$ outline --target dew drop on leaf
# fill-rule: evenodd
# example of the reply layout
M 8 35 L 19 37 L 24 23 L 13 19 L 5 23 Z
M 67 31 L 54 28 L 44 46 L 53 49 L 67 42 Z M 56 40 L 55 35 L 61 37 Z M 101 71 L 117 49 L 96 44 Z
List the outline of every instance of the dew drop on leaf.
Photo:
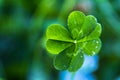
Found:
M 75 43 L 77 43 L 76 39 L 74 42 Z
M 98 47 L 99 46 L 94 47 L 97 49 Z
M 93 50 L 92 52 L 94 56 L 96 54 Z

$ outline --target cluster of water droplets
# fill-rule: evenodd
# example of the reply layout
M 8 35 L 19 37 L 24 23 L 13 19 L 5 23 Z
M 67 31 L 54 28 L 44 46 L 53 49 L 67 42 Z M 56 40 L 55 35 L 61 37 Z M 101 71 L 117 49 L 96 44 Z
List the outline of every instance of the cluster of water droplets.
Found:
M 97 40 L 93 40 L 93 42 L 97 45 L 95 47 L 95 51 L 92 51 L 92 55 L 95 55 L 96 53 L 96 49 L 99 49 L 99 44 L 101 43 Z

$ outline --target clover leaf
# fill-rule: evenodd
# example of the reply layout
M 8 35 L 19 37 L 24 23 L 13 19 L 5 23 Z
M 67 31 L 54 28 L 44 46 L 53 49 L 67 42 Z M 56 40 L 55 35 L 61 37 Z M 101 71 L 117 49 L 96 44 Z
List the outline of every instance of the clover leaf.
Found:
M 84 54 L 86 54 L 90 56 L 97 54 L 100 50 L 101 46 L 101 40 L 99 38 L 101 34 L 101 26 L 97 21 L 95 17 L 91 15 L 85 16 L 82 12 L 78 11 L 73 11 L 68 17 L 68 28 L 66 28 L 63 26 L 59 24 L 53 24 L 48 27 L 46 32 L 47 38 L 46 47 L 49 52 L 53 54 L 56 54 L 56 57 L 54 59 L 54 65 L 56 69 L 61 70 L 67 70 L 71 72 L 74 72 L 78 70 L 82 65 L 84 61 Z

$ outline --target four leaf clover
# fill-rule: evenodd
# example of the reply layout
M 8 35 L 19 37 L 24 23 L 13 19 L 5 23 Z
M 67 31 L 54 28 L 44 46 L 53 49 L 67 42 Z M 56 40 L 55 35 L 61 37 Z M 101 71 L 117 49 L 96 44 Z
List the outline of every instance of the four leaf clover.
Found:
M 74 72 L 78 70 L 82 65 L 84 61 L 84 54 L 92 56 L 98 53 L 101 47 L 101 40 L 99 39 L 101 32 L 101 26 L 97 21 L 95 17 L 91 15 L 85 16 L 82 12 L 78 11 L 73 11 L 68 17 L 68 28 L 66 28 L 63 26 L 59 24 L 53 24 L 48 27 L 46 32 L 47 38 L 46 47 L 49 52 L 53 54 L 56 54 L 56 57 L 54 59 L 54 65 L 56 69 L 61 70 L 67 70 L 71 72 Z

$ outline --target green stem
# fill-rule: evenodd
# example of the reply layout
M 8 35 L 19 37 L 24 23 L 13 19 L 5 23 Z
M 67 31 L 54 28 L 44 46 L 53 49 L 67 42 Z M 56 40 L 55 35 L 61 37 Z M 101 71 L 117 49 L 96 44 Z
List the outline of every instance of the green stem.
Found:
M 73 72 L 71 74 L 71 80 L 74 80 L 75 74 L 77 73 Z

